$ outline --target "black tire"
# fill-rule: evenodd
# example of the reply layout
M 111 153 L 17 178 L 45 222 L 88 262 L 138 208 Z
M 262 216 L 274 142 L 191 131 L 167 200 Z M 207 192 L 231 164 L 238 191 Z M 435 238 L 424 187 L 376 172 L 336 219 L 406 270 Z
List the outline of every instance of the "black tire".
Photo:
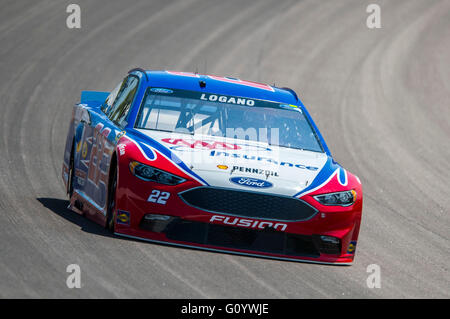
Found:
M 74 172 L 74 141 L 72 144 L 71 155 L 70 154 L 69 168 L 68 178 L 67 189 L 67 194 L 69 195 L 69 199 L 71 199 L 73 194 L 74 186 L 73 188 Z
M 106 228 L 112 232 L 114 232 L 115 226 L 115 221 L 116 217 L 115 210 L 116 197 L 117 179 L 117 171 L 114 167 L 114 171 L 112 172 L 110 181 L 109 185 L 107 203 L 107 213 Z

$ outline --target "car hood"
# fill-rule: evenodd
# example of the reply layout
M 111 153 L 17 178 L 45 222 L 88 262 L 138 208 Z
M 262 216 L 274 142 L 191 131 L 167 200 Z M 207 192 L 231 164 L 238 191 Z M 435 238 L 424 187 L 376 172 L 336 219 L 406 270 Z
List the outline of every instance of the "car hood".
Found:
M 211 136 L 183 134 L 150 130 L 140 129 L 138 131 L 154 140 L 171 151 L 174 155 L 171 160 L 176 163 L 180 160 L 196 175 L 210 186 L 229 188 L 251 191 L 276 193 L 281 195 L 292 196 L 302 191 L 310 185 L 327 162 L 328 158 L 327 154 L 323 153 L 275 146 L 264 143 Z

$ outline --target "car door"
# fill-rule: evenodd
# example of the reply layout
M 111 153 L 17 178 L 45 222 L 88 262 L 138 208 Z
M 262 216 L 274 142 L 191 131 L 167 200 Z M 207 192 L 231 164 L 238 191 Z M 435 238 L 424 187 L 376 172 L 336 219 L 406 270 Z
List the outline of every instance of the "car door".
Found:
M 106 191 L 106 183 L 99 173 L 99 168 L 102 162 L 104 163 L 107 158 L 104 154 L 102 144 L 98 136 L 100 132 L 104 134 L 109 130 L 103 131 L 99 128 L 104 125 L 106 121 L 106 116 L 100 116 L 103 113 L 102 108 L 106 110 L 112 107 L 123 83 L 122 80 L 108 96 L 104 103 L 99 107 L 92 107 L 88 105 L 84 105 L 81 110 L 84 115 L 77 127 L 76 141 L 75 168 L 74 190 L 99 211 L 103 211 L 104 207 Z M 106 171 L 104 167 L 102 171 Z
M 123 80 L 112 105 L 108 99 L 96 114 L 92 113 L 92 133 L 93 137 L 92 144 L 92 149 L 90 155 L 90 162 L 88 174 L 88 184 L 91 185 L 90 194 L 92 194 L 91 199 L 106 213 L 106 204 L 109 172 L 110 170 L 111 157 L 117 145 L 117 136 L 123 132 L 128 122 L 128 116 L 138 88 L 139 80 L 135 75 L 130 75 Z

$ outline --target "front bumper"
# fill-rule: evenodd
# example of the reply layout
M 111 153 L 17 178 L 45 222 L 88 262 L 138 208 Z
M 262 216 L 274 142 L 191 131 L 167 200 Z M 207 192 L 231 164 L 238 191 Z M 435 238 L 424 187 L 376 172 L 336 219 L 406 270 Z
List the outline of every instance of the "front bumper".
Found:
M 310 219 L 298 221 L 283 221 L 271 220 L 258 217 L 238 217 L 204 210 L 188 205 L 179 194 L 199 186 L 188 182 L 178 186 L 166 186 L 154 183 L 143 184 L 141 189 L 137 181 L 132 189 L 140 190 L 132 193 L 129 189 L 118 190 L 118 216 L 125 214 L 130 218 L 125 222 L 121 221 L 116 224 L 115 234 L 142 240 L 185 247 L 193 247 L 213 251 L 217 251 L 250 256 L 256 256 L 277 259 L 332 264 L 351 264 L 354 258 L 356 241 L 358 235 L 361 211 L 359 205 L 344 208 L 339 211 L 333 211 L 329 208 L 314 206 L 317 211 Z M 172 194 L 165 205 L 151 203 L 143 199 L 148 197 L 149 190 L 157 189 L 163 192 Z M 315 201 L 311 198 L 302 199 L 311 206 L 315 205 Z M 156 219 L 146 219 L 145 215 L 154 215 Z M 137 194 L 143 188 L 148 189 L 142 194 Z M 273 227 L 279 225 L 287 225 L 284 227 Z
M 169 244 L 186 247 L 194 247 L 214 251 L 218 251 L 251 256 L 255 256 L 286 260 L 306 261 L 324 263 L 350 264 L 353 260 L 353 254 L 341 255 L 342 240 L 332 245 L 322 240 L 320 235 L 304 235 L 282 232 L 267 228 L 260 230 L 193 221 L 172 216 L 169 220 L 163 221 L 159 220 L 153 221 L 142 220 L 138 229 L 118 227 L 115 234 L 153 242 Z

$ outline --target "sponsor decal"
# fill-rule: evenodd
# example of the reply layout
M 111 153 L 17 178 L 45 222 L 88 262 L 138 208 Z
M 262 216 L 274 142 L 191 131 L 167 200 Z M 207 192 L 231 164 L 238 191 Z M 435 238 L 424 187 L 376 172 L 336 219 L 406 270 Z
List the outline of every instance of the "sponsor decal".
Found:
M 280 104 L 279 106 L 282 108 L 298 108 L 298 106 L 291 104 Z
M 269 221 L 262 221 L 237 217 L 230 217 L 218 215 L 213 215 L 210 219 L 210 223 L 219 223 L 227 225 L 247 228 L 258 229 L 272 228 L 275 230 L 281 231 L 285 231 L 287 227 L 287 223 L 281 223 Z
M 173 90 L 168 89 L 164 88 L 151 88 L 150 91 L 156 93 L 170 94 L 173 93 Z
M 310 166 L 302 164 L 296 164 L 288 162 L 283 161 L 279 162 L 275 160 L 270 158 L 252 155 L 233 153 L 228 153 L 230 152 L 212 150 L 209 155 L 212 157 L 220 157 L 218 156 L 226 157 L 242 159 L 260 161 L 270 163 L 281 166 L 296 167 L 302 169 L 306 169 L 310 170 L 315 171 L 319 169 L 318 167 Z
M 116 134 L 115 141 L 117 141 L 126 134 L 126 131 L 120 131 L 120 132 Z
M 75 169 L 75 176 L 80 178 L 85 179 L 86 177 L 86 172 L 80 169 Z
M 117 216 L 116 220 L 117 224 L 125 225 L 129 226 L 130 224 L 130 213 L 125 211 L 122 211 L 118 210 L 117 212 Z
M 356 249 L 356 246 L 357 242 L 355 241 L 351 241 L 348 247 L 347 252 L 347 253 L 351 254 L 355 254 L 354 253 Z
M 85 184 L 85 179 L 83 179 L 79 177 L 77 177 L 77 182 L 80 186 L 84 186 Z
M 198 149 L 209 149 L 209 150 L 213 149 L 234 150 L 238 150 L 242 148 L 235 144 L 215 141 L 211 141 L 197 140 L 187 141 L 183 139 L 179 138 L 165 138 L 160 141 L 170 144 L 187 148 Z
M 203 100 L 213 102 L 218 102 L 232 104 L 248 106 L 254 106 L 255 104 L 255 100 L 244 98 L 229 96 L 212 94 L 202 93 L 199 100 Z
M 245 173 L 250 173 L 263 175 L 268 176 L 273 176 L 277 177 L 279 176 L 277 171 L 267 170 L 268 169 L 254 168 L 238 166 L 233 166 L 232 171 L 232 172 L 237 171 Z
M 88 150 L 88 146 L 86 141 L 84 141 L 82 148 L 82 152 L 81 154 L 83 159 L 86 158 Z
M 254 178 L 244 177 L 233 177 L 228 180 L 231 182 L 238 185 L 243 186 L 255 188 L 268 188 L 273 186 L 273 184 L 267 181 L 262 180 Z
M 280 104 L 279 107 L 286 110 L 296 111 L 298 112 L 303 113 L 301 109 L 296 105 L 290 104 Z
M 123 156 L 125 153 L 125 144 L 119 144 L 118 147 L 120 156 Z
M 165 138 L 160 140 L 165 143 L 172 144 L 169 148 L 173 150 L 194 149 L 217 150 L 241 150 L 243 149 L 247 151 L 254 149 L 264 151 L 271 151 L 271 149 L 265 146 L 242 143 L 232 143 L 220 141 L 210 140 L 188 140 L 180 138 Z

